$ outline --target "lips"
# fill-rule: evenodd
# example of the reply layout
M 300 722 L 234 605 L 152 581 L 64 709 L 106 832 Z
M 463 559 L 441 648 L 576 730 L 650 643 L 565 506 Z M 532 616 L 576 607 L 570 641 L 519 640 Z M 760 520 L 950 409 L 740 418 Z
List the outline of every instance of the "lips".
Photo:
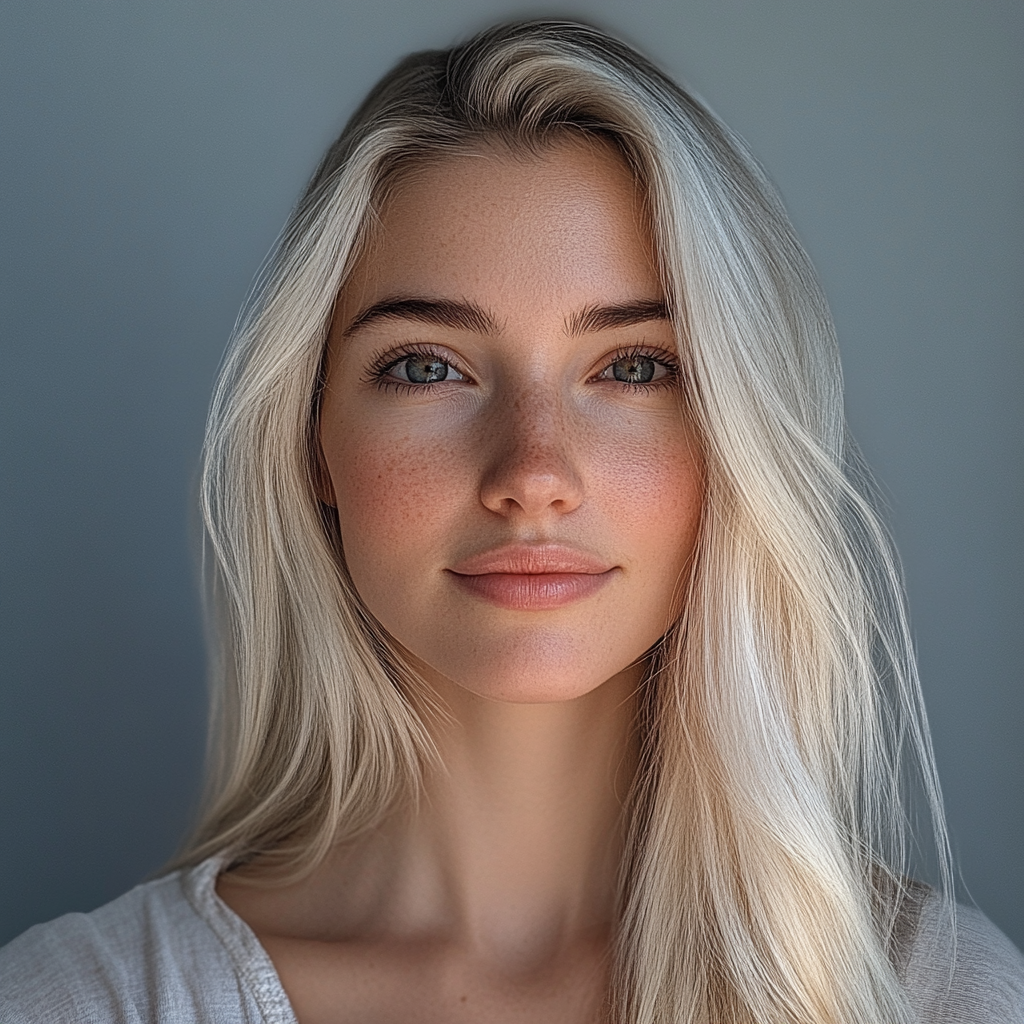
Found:
M 512 545 L 482 553 L 463 560 L 447 571 L 457 585 L 479 599 L 509 610 L 536 611 L 554 609 L 591 596 L 606 585 L 619 568 L 577 548 L 553 545 Z

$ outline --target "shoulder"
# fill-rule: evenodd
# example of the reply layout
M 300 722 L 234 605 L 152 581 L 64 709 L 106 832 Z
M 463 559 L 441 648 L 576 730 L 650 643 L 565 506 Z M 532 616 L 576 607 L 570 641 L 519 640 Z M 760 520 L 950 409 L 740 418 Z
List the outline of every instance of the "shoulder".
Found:
M 1022 1024 L 1024 1020 L 1024 957 L 1014 945 L 985 915 L 975 908 L 957 904 L 953 917 L 948 904 L 932 891 L 922 902 L 916 931 L 906 964 L 905 975 L 907 989 L 921 1024 Z
M 245 976 L 255 951 L 239 948 L 238 936 L 219 934 L 218 923 L 196 900 L 197 883 L 212 895 L 216 867 L 203 865 L 187 873 L 176 873 L 142 885 L 90 914 L 70 914 L 30 929 L 0 950 L 0 1024 L 114 1024 L 180 1024 L 209 1021 L 230 1024 L 266 1019 Z

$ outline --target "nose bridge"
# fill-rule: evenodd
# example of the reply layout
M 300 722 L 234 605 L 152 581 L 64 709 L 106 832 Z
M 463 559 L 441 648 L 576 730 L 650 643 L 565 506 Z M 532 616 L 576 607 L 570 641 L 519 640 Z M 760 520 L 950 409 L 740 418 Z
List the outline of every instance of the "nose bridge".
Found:
M 550 458 L 560 458 L 569 440 L 564 400 L 558 388 L 537 379 L 518 388 L 509 395 L 505 403 L 505 414 L 508 425 L 508 442 L 519 458 L 529 462 L 535 458 L 543 461 Z
M 574 454 L 574 428 L 572 412 L 568 401 L 559 388 L 543 380 L 534 378 L 509 388 L 494 406 L 488 427 L 492 442 L 490 463 L 483 479 L 481 499 L 487 507 L 504 512 L 518 511 L 533 515 L 549 510 L 565 513 L 577 507 L 582 499 L 581 482 Z

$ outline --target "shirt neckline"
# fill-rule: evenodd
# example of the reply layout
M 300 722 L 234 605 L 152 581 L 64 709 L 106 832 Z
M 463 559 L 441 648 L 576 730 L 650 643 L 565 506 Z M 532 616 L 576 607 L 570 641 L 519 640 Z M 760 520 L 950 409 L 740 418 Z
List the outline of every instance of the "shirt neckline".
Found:
M 218 895 L 215 887 L 216 879 L 226 865 L 226 854 L 215 854 L 191 868 L 183 869 L 180 876 L 185 897 L 196 913 L 211 929 L 225 947 L 243 984 L 248 988 L 259 1008 L 266 1024 L 299 1024 L 271 959 L 253 931 Z

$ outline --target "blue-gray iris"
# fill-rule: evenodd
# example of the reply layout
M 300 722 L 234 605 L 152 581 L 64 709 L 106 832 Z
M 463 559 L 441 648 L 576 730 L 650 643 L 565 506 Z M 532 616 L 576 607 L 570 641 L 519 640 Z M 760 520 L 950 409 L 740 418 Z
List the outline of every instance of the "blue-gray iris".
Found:
M 612 366 L 613 377 L 616 381 L 638 384 L 647 383 L 653 379 L 656 367 L 654 360 L 646 356 L 627 356 L 616 360 Z
M 407 357 L 405 365 L 407 377 L 411 382 L 425 384 L 446 380 L 449 367 L 447 363 L 432 356 L 414 356 Z

